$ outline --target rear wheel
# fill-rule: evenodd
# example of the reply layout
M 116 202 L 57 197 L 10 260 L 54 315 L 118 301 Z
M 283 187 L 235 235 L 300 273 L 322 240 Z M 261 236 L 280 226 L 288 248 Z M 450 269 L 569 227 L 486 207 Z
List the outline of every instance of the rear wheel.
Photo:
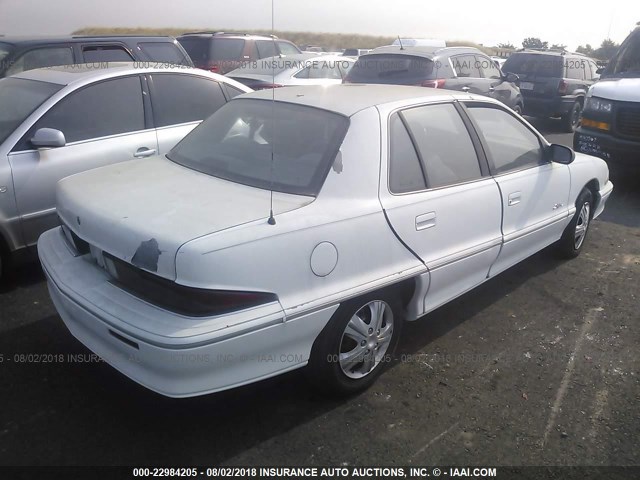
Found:
M 403 321 L 400 300 L 391 292 L 380 292 L 366 295 L 347 302 L 340 306 L 314 344 L 307 372 L 313 385 L 321 390 L 339 394 L 352 394 L 368 388 L 380 375 L 391 359 L 399 339 Z
M 574 258 L 578 256 L 584 244 L 592 218 L 593 212 L 593 195 L 590 190 L 584 189 L 580 194 L 576 202 L 576 212 L 573 218 L 565 230 L 561 238 L 557 244 L 559 254 L 565 258 Z
M 570 133 L 574 132 L 580 123 L 582 108 L 581 102 L 575 102 L 570 110 L 566 114 L 562 115 L 561 119 L 563 128 L 564 131 Z

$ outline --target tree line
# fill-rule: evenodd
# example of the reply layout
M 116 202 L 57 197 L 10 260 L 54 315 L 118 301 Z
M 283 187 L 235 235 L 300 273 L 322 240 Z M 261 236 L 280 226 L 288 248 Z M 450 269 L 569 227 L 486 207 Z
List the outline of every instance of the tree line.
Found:
M 620 45 L 609 39 L 604 39 L 599 48 L 594 48 L 589 44 L 577 46 L 576 53 L 581 53 L 593 58 L 606 61 L 611 59 L 617 51 Z M 560 44 L 553 44 L 549 47 L 549 43 L 536 37 L 528 37 L 523 40 L 522 44 L 523 48 L 562 50 L 566 50 L 566 45 Z M 512 49 L 516 48 L 512 43 L 500 43 L 497 48 Z

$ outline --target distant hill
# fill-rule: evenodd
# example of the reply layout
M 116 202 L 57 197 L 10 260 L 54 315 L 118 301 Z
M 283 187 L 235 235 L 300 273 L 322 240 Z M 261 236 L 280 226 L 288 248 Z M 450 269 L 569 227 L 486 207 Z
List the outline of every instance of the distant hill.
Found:
M 289 40 L 301 46 L 308 45 L 316 45 L 324 47 L 328 51 L 349 48 L 373 48 L 384 45 L 390 45 L 396 37 L 362 35 L 356 34 L 347 34 L 281 31 L 276 30 L 272 33 L 281 38 Z M 237 31 L 237 29 L 213 28 L 143 28 L 139 27 L 133 28 L 86 27 L 73 32 L 74 35 L 103 35 L 107 34 L 114 35 L 139 34 L 144 35 L 165 35 L 176 36 L 189 31 Z M 462 41 L 446 41 L 447 46 L 471 46 L 476 47 L 489 54 L 494 54 L 494 49 L 481 46 L 472 42 Z M 252 33 L 267 35 L 272 34 L 271 30 L 248 30 Z

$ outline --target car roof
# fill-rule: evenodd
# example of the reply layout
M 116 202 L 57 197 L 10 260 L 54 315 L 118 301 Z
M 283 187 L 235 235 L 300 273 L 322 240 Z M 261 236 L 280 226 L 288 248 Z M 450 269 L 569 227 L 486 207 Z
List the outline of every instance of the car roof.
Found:
M 472 54 L 483 54 L 480 50 L 474 47 L 440 47 L 418 46 L 406 46 L 402 47 L 398 45 L 389 45 L 376 48 L 372 51 L 361 56 L 362 57 L 370 55 L 381 54 L 412 55 L 431 59 L 437 56 L 448 54 L 463 54 L 467 53 Z
M 76 83 L 89 83 L 93 81 L 129 74 L 136 74 L 154 72 L 183 73 L 194 73 L 200 75 L 214 77 L 220 77 L 203 70 L 195 68 L 178 66 L 174 67 L 162 68 L 142 68 L 139 63 L 127 62 L 100 62 L 98 63 L 79 64 L 40 68 L 24 71 L 14 75 L 10 78 L 19 78 L 47 82 L 62 85 L 70 85 Z M 154 62 L 149 62 L 151 66 Z
M 105 42 L 121 41 L 125 43 L 128 41 L 134 42 L 143 41 L 151 42 L 173 40 L 173 37 L 167 36 L 121 35 L 111 35 L 95 36 L 89 35 L 85 36 L 81 35 L 74 35 L 72 36 L 44 36 L 40 37 L 36 36 L 4 36 L 0 37 L 0 42 L 10 44 L 15 46 L 18 45 L 30 46 L 56 44 L 60 43 Z
M 186 32 L 178 36 L 179 39 L 190 38 L 230 38 L 257 39 L 280 40 L 277 36 L 271 36 L 255 34 L 240 32 L 233 32 L 203 31 L 201 32 Z
M 461 99 L 476 99 L 474 95 L 442 89 L 393 85 L 347 84 L 324 86 L 291 86 L 275 89 L 263 90 L 243 95 L 241 99 L 260 99 L 269 100 L 274 99 L 281 102 L 293 103 L 332 111 L 347 116 L 351 116 L 358 112 L 367 108 L 408 100 L 414 100 L 427 103 L 431 101 Z M 486 101 L 491 102 L 491 99 L 483 97 L 476 97 Z

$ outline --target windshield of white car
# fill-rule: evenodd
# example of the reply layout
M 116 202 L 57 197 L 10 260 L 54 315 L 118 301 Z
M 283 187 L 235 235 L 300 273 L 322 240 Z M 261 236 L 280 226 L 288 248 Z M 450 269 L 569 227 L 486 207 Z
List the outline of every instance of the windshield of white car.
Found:
M 181 165 L 219 178 L 254 187 L 292 194 L 316 196 L 319 192 L 348 128 L 349 120 L 344 116 L 320 109 L 289 103 L 267 100 L 238 98 L 226 104 L 188 135 L 167 154 L 167 158 Z
M 603 77 L 640 77 L 640 30 L 633 34 L 624 42 L 616 56 L 611 61 L 604 73 Z
M 410 55 L 388 54 L 368 54 L 359 58 L 349 72 L 347 77 L 347 81 L 353 83 L 394 84 L 411 85 L 420 84 L 425 80 L 434 79 L 436 73 L 434 68 L 435 64 L 432 60 L 423 57 Z
M 63 87 L 62 85 L 44 82 L 11 77 L 0 79 L 0 144 L 34 111 L 49 98 Z

